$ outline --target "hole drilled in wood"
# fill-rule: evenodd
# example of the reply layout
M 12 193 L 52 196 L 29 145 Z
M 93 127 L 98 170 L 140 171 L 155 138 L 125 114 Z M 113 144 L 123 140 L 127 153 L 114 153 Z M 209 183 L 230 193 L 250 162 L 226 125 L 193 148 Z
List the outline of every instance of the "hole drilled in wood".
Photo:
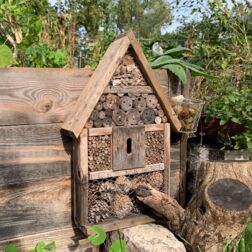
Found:
M 130 154 L 132 153 L 132 140 L 133 139 L 129 138 L 127 140 L 127 153 Z
M 164 135 L 163 131 L 148 131 L 150 132 L 145 132 L 145 160 L 146 164 L 152 164 L 163 163 L 164 161 Z

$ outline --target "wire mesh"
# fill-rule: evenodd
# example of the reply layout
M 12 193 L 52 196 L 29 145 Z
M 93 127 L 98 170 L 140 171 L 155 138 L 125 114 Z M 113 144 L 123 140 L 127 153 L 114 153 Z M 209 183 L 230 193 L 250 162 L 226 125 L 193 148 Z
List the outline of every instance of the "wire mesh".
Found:
M 110 178 L 89 181 L 88 198 L 89 196 L 88 202 L 89 206 L 88 213 L 88 222 L 91 224 L 99 223 L 111 220 L 122 219 L 126 217 L 130 217 L 139 215 L 145 213 L 145 209 L 143 205 L 138 200 L 135 195 L 134 190 L 141 184 L 149 184 L 156 189 L 163 192 L 164 190 L 164 176 L 163 171 L 154 171 L 156 172 L 151 172 L 134 175 L 121 176 Z

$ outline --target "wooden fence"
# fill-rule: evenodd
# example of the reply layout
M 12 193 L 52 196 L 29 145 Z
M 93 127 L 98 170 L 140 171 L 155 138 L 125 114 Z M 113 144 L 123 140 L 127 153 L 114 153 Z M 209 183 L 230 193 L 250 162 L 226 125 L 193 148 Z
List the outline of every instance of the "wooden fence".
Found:
M 0 251 L 4 251 L 4 247 L 8 242 L 13 242 L 20 246 L 25 251 L 35 245 L 38 241 L 42 240 L 46 242 L 55 241 L 60 251 L 81 251 L 78 244 L 78 240 L 84 237 L 74 226 L 72 202 L 73 196 L 71 174 L 72 176 L 71 162 L 72 140 L 61 134 L 60 129 L 62 123 L 69 113 L 83 88 L 92 74 L 92 69 L 43 69 L 21 68 L 9 68 L 0 70 Z M 179 173 L 179 148 L 172 148 L 171 152 L 172 161 L 171 170 L 171 177 L 172 186 L 171 191 L 174 196 L 178 193 Z M 164 88 L 164 92 L 168 92 L 167 87 L 168 77 L 165 71 L 157 70 L 156 75 L 159 81 Z

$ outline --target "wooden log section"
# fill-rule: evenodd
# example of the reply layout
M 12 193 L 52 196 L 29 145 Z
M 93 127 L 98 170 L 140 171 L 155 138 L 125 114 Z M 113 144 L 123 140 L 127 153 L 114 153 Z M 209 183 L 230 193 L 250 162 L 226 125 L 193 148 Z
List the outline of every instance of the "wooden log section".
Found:
M 252 188 L 252 162 L 204 162 L 202 165 L 197 177 L 196 190 L 186 209 L 183 209 L 175 200 L 164 194 L 152 188 L 148 185 L 140 185 L 136 191 L 139 200 L 151 207 L 160 214 L 161 214 L 166 221 L 167 225 L 176 235 L 181 236 L 186 242 L 185 244 L 189 252 L 190 251 L 222 252 L 227 241 L 233 240 L 231 245 L 234 249 L 246 227 L 249 218 L 251 214 L 252 194 L 251 190 Z

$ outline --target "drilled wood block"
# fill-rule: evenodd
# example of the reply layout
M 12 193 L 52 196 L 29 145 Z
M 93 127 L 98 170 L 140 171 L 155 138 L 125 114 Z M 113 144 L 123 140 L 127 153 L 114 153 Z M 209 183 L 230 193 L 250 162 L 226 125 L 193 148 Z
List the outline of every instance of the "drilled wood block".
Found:
M 145 137 L 146 156 L 146 164 L 151 164 L 160 163 L 164 162 L 164 135 L 163 131 L 157 131 L 153 132 L 146 132 Z
M 89 137 L 88 142 L 88 166 L 90 171 L 95 171 L 110 170 L 112 169 L 111 150 L 112 143 L 111 142 L 111 136 L 109 135 L 106 135 L 102 136 L 93 136 Z

